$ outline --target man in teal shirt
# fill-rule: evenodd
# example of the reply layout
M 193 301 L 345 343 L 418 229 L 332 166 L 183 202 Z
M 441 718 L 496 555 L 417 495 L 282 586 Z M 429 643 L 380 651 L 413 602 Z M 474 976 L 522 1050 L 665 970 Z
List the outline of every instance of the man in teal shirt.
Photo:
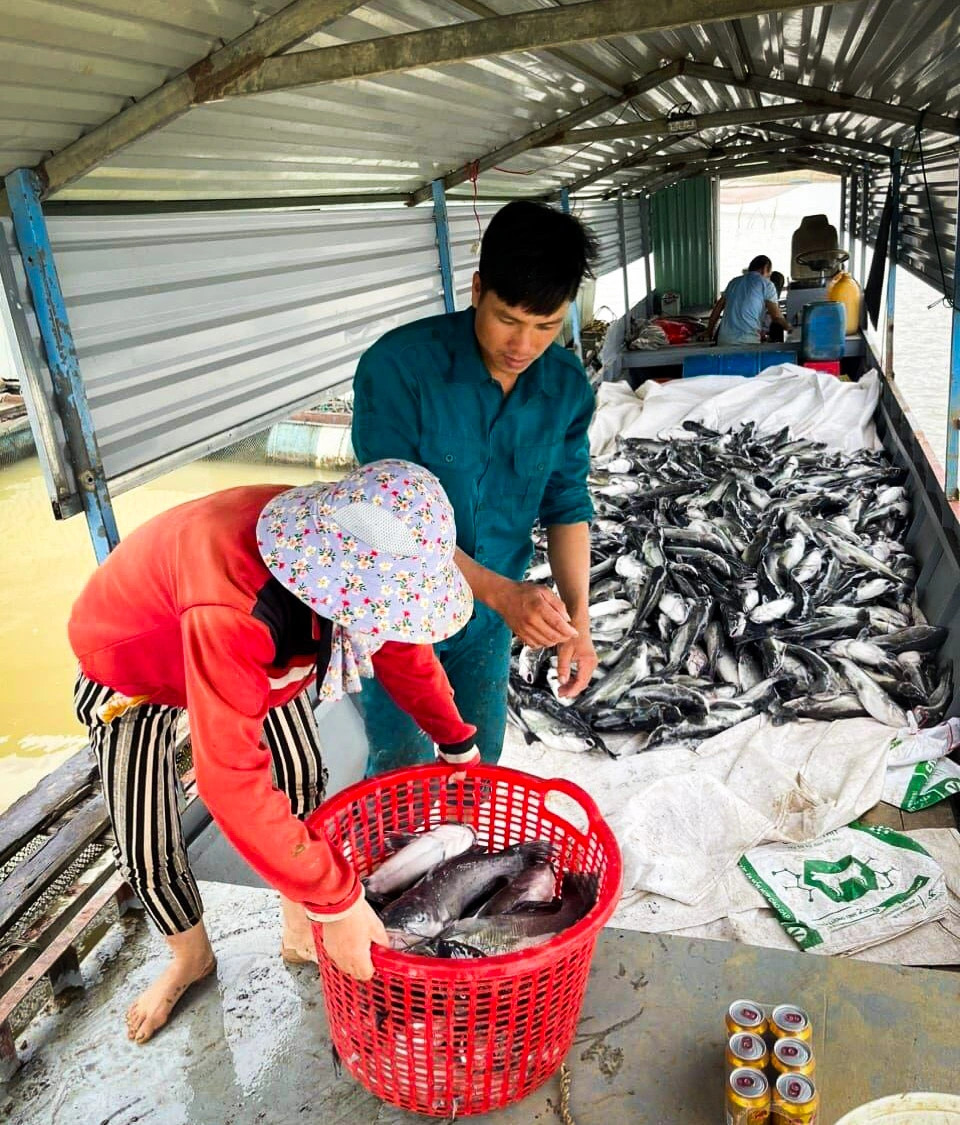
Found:
M 590 462 L 587 432 L 595 400 L 579 359 L 553 342 L 595 254 L 595 240 L 576 219 L 539 204 L 519 200 L 501 209 L 487 227 L 472 288 L 472 307 L 462 312 L 422 319 L 389 332 L 361 356 L 355 379 L 353 445 L 361 463 L 387 457 L 408 459 L 436 473 L 453 504 L 457 526 L 457 562 L 475 594 L 476 613 L 461 633 L 435 646 L 465 719 L 478 727 L 477 743 L 486 762 L 498 761 L 504 736 L 511 631 L 533 647 L 556 647 L 562 695 L 575 696 L 586 686 L 598 662 L 590 638 L 588 608 L 591 504 L 585 482 Z M 366 682 L 360 701 L 370 747 L 370 774 L 434 759 L 432 744 L 374 681 Z M 559 597 L 546 587 L 522 581 L 532 551 L 531 532 L 537 519 L 546 528 L 550 563 Z

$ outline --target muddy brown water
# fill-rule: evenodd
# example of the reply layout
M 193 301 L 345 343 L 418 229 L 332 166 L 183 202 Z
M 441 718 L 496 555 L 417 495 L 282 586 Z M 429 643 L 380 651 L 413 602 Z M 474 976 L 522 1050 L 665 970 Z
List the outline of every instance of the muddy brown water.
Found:
M 66 624 L 73 601 L 96 565 L 84 518 L 54 520 L 36 457 L 0 468 L 0 649 L 3 653 L 0 717 L 0 811 L 84 744 L 86 736 L 72 713 L 72 690 L 76 665 L 66 637 Z M 319 475 L 307 467 L 200 460 L 116 498 L 115 507 L 121 537 L 155 515 L 175 505 L 224 488 L 251 483 L 305 484 Z

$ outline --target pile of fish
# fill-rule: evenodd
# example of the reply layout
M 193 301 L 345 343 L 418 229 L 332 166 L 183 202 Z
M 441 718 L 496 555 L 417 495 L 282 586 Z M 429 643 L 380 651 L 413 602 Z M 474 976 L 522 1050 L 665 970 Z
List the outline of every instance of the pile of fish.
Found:
M 591 538 L 591 623 L 600 665 L 589 687 L 571 704 L 558 698 L 549 650 L 516 649 L 510 681 L 510 716 L 528 740 L 571 751 L 602 750 L 615 756 L 674 745 L 691 746 L 765 710 L 777 723 L 799 718 L 833 719 L 867 714 L 895 728 L 908 725 L 908 710 L 921 725 L 940 720 L 952 696 L 949 671 L 938 675 L 935 655 L 947 631 L 927 623 L 914 598 L 917 564 L 904 543 L 911 514 L 902 472 L 881 452 L 837 453 L 809 440 L 792 440 L 788 430 L 762 437 L 752 423 L 724 435 L 685 421 L 686 440 L 620 439 L 616 453 L 594 461 L 589 482 L 597 511 Z M 551 575 L 541 541 L 527 578 L 541 582 Z
M 513 952 L 545 943 L 583 918 L 597 900 L 597 876 L 565 873 L 557 896 L 557 877 L 551 862 L 554 848 L 548 841 L 536 840 L 489 853 L 479 845 L 471 826 L 448 822 L 416 835 L 393 834 L 388 841 L 395 851 L 364 881 L 366 897 L 384 922 L 392 948 L 428 956 L 460 958 L 477 958 Z

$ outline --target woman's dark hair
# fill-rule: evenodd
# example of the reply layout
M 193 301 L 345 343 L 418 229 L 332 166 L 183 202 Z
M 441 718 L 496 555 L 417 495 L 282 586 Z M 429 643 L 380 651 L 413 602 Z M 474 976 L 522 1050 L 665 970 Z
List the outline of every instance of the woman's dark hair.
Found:
M 785 278 L 782 272 L 778 271 L 772 271 L 769 279 L 777 291 L 778 295 L 781 291 L 785 283 Z
M 764 255 L 757 255 L 750 263 L 748 267 L 748 272 L 760 272 L 772 266 L 772 262 L 770 258 Z
M 591 264 L 597 255 L 597 240 L 589 230 L 573 216 L 533 201 L 514 201 L 501 208 L 491 220 L 483 237 L 478 270 L 483 291 L 491 290 L 508 305 L 521 307 L 536 315 L 551 315 L 566 301 L 574 300 L 584 275 L 592 277 Z

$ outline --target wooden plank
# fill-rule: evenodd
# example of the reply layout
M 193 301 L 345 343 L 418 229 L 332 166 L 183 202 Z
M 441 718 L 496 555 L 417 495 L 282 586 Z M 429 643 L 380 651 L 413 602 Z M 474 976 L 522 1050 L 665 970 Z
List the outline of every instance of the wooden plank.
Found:
M 902 831 L 904 826 L 901 810 L 891 805 L 881 802 L 859 818 L 861 823 L 889 828 L 898 831 Z
M 123 878 L 116 872 L 108 882 L 84 908 L 58 938 L 34 963 L 21 980 L 0 999 L 0 1028 L 5 1024 L 17 1006 L 48 971 L 53 968 L 64 953 L 123 884 Z
M 112 856 L 107 852 L 79 876 L 75 883 L 53 901 L 43 915 L 18 936 L 19 940 L 0 953 L 0 997 L 22 977 L 41 953 L 52 944 L 107 880 L 111 879 L 116 870 Z
M 0 815 L 0 864 L 4 863 L 30 840 L 90 793 L 99 782 L 99 773 L 93 750 L 88 746 L 69 759 L 35 786 Z
M 88 799 L 39 852 L 17 867 L 0 886 L 0 936 L 6 933 L 9 928 L 75 860 L 81 849 L 98 838 L 108 826 L 108 814 L 102 797 L 98 795 Z
M 922 810 L 902 813 L 903 827 L 908 830 L 927 828 L 939 828 L 956 829 L 958 825 L 951 801 L 946 800 Z

